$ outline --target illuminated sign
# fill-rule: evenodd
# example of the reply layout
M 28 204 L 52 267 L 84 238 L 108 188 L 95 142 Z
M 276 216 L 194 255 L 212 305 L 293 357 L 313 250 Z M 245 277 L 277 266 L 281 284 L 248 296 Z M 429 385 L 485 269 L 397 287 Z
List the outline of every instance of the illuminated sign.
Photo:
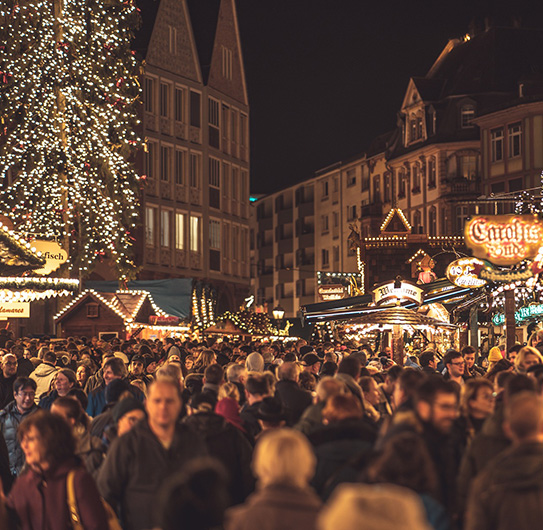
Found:
M 461 258 L 450 263 L 446 270 L 446 276 L 451 282 L 460 287 L 477 288 L 484 286 L 487 282 L 486 280 L 478 277 L 476 270 L 484 266 L 484 262 L 475 258 Z
M 543 314 L 543 304 L 535 304 L 520 308 L 519 310 L 515 312 L 515 318 L 516 322 L 521 322 L 535 316 L 539 316 Z M 495 314 L 492 321 L 495 326 L 502 326 L 505 322 L 505 316 L 503 313 Z
M 320 285 L 318 288 L 318 293 L 320 297 L 323 301 L 329 301 L 343 299 L 346 295 L 347 289 L 344 285 L 340 284 L 329 284 L 325 285 Z
M 399 286 L 396 282 L 392 282 L 378 286 L 377 288 L 372 291 L 374 303 L 380 305 L 391 301 L 406 300 L 410 300 L 420 304 L 422 303 L 423 290 L 418 286 L 402 281 Z
M 4 319 L 7 318 L 30 318 L 30 302 L 5 302 L 0 304 L 0 318 Z
M 179 317 L 173 316 L 160 316 L 150 315 L 149 318 L 149 323 L 152 325 L 163 325 L 174 326 L 179 324 Z
M 45 266 L 32 272 L 41 275 L 46 275 L 58 269 L 61 265 L 67 261 L 68 255 L 66 251 L 62 249 L 60 245 L 54 241 L 34 240 L 31 244 L 37 251 L 41 252 L 41 257 L 46 260 Z
M 474 216 L 465 226 L 465 238 L 467 246 L 472 250 L 475 257 L 485 259 L 497 265 L 514 265 L 525 259 L 536 257 L 543 238 L 543 223 L 536 217 L 528 215 L 501 215 L 497 216 Z

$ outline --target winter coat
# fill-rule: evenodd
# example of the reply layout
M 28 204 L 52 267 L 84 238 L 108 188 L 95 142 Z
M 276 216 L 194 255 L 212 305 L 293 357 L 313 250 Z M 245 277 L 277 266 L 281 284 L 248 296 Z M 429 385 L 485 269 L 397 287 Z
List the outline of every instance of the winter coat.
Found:
M 472 480 L 499 454 L 511 445 L 511 441 L 505 434 L 502 427 L 503 421 L 503 403 L 501 403 L 494 413 L 486 420 L 480 432 L 474 437 L 464 453 L 461 463 L 457 481 L 457 500 L 459 513 L 463 513 L 466 507 L 468 495 Z
M 95 484 L 91 476 L 82 466 L 78 459 L 70 459 L 57 467 L 42 474 L 30 468 L 17 479 L 7 499 L 7 505 L 13 527 L 18 523 L 22 530 L 65 530 L 72 527 L 67 498 L 67 475 L 71 470 L 75 470 L 74 485 L 77 506 L 83 527 L 87 530 L 103 530 L 108 528 L 107 516 Z
M 81 426 L 75 433 L 76 443 L 76 455 L 81 458 L 88 472 L 95 478 L 99 469 L 105 458 L 105 447 L 100 438 L 93 436 Z
M 2 432 L 0 430 L 0 479 L 2 482 L 4 493 L 7 494 L 11 488 L 12 478 L 9 462 L 9 455 L 6 443 L 3 436 Z
M 465 530 L 526 530 L 540 528 L 543 520 L 543 443 L 531 442 L 511 447 L 495 458 L 475 480 L 470 495 L 467 513 Z
M 13 476 L 17 476 L 20 472 L 25 462 L 25 457 L 17 437 L 17 431 L 19 426 L 23 419 L 39 409 L 35 404 L 30 410 L 22 414 L 17 407 L 16 401 L 10 403 L 7 407 L 0 411 L 0 430 L 3 435 L 7 445 L 10 463 L 10 469 Z
M 6 378 L 0 370 L 0 410 L 6 407 L 8 404 L 14 400 L 13 387 L 14 382 L 17 377 L 16 375 Z
M 57 372 L 57 368 L 50 364 L 43 362 L 37 366 L 35 370 L 30 374 L 30 378 L 36 382 L 37 386 L 35 397 L 36 404 L 38 404 L 41 397 L 45 394 L 50 391 L 51 384 Z
M 184 418 L 183 422 L 197 432 L 205 441 L 209 455 L 218 459 L 225 467 L 229 476 L 229 491 L 233 505 L 242 503 L 254 489 L 254 478 L 251 471 L 252 448 L 246 437 L 235 427 L 218 414 L 210 412 L 199 412 Z
M 275 389 L 275 398 L 281 402 L 285 410 L 287 418 L 287 426 L 294 426 L 299 420 L 306 408 L 312 404 L 312 397 L 311 393 L 301 389 L 295 381 L 287 380 L 281 380 L 277 382 Z
M 142 421 L 136 425 L 127 433 L 113 441 L 103 464 L 98 473 L 97 484 L 100 492 L 105 499 L 120 515 L 124 530 L 142 530 L 156 527 L 154 510 L 157 503 L 157 492 L 166 479 L 183 468 L 187 462 L 194 458 L 207 455 L 204 440 L 186 425 L 178 424 L 170 447 L 166 449 L 151 430 L 147 421 Z
M 376 428 L 364 419 L 347 419 L 332 423 L 310 433 L 308 437 L 314 448 L 317 459 L 317 465 L 315 475 L 311 483 L 323 500 L 327 499 L 335 487 L 342 482 L 356 482 L 361 469 L 365 467 L 366 461 L 372 451 L 377 435 Z
M 311 489 L 301 489 L 290 486 L 279 485 L 265 487 L 250 496 L 245 504 L 229 509 L 226 514 L 225 530 L 315 530 L 317 515 L 322 506 L 322 502 Z
M 248 434 L 254 440 L 261 431 L 261 427 L 259 423 L 257 415 L 260 404 L 260 402 L 256 402 L 251 405 L 247 402 L 242 408 L 240 413 L 240 417 L 244 427 Z
M 322 412 L 326 403 L 325 401 L 321 401 L 312 405 L 305 409 L 305 410 L 297 424 L 293 427 L 297 430 L 308 436 L 309 434 L 323 425 L 323 421 Z

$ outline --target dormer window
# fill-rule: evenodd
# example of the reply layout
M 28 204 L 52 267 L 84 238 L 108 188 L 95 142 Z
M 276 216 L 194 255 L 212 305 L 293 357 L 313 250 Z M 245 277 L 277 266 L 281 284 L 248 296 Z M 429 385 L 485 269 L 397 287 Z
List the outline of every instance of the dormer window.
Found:
M 475 117 L 475 107 L 472 105 L 464 105 L 461 109 L 461 128 L 469 128 L 473 127 L 473 120 Z
M 419 140 L 423 137 L 423 126 L 422 117 L 415 116 L 411 116 L 409 122 L 409 144 Z

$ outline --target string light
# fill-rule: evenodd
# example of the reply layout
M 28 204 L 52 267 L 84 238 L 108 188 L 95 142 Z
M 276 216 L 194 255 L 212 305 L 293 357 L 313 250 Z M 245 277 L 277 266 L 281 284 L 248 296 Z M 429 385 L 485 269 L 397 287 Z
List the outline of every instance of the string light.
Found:
M 0 207 L 24 233 L 40 232 L 47 238 L 59 240 L 68 252 L 68 270 L 78 269 L 86 277 L 98 259 L 110 257 L 116 265 L 121 281 L 133 277 L 136 269 L 133 259 L 133 233 L 139 218 L 139 179 L 131 160 L 142 143 L 136 132 L 139 122 L 135 106 L 140 100 L 139 64 L 129 46 L 140 18 L 134 0 L 97 0 L 91 4 L 74 0 L 57 1 L 30 0 L 24 3 L 0 2 L 0 12 L 3 49 L 0 61 L 0 113 L 3 150 L 0 154 L 0 178 L 4 180 L 5 188 L 0 197 Z

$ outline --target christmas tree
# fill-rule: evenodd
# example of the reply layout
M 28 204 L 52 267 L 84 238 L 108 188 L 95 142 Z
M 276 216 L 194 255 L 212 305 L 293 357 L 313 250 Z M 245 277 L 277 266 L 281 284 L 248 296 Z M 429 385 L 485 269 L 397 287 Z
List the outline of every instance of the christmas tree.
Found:
M 115 262 L 121 280 L 133 276 L 135 269 L 132 256 L 133 230 L 139 218 L 139 180 L 131 161 L 141 142 L 135 130 L 138 123 L 136 107 L 140 100 L 139 65 L 129 46 L 140 21 L 138 10 L 133 0 L 0 0 L 0 116 L 2 121 L 0 133 L 0 176 L 5 183 L 0 198 L 0 209 L 13 220 L 18 231 L 58 240 L 69 254 L 68 268 L 88 275 L 97 259 L 110 258 Z

